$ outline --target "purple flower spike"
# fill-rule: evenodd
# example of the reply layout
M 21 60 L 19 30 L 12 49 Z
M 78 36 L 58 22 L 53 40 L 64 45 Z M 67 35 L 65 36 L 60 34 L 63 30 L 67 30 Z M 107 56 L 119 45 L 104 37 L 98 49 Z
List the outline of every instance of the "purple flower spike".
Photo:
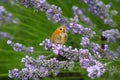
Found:
M 105 5 L 101 0 L 81 0 L 89 6 L 89 11 L 98 16 L 98 17 L 102 19 L 104 23 L 110 25 L 110 26 L 115 26 L 115 22 L 112 20 L 112 16 L 114 16 L 114 13 L 111 12 L 112 10 L 110 10 L 111 6 L 110 4 Z M 115 16 L 118 12 L 115 10 Z M 111 12 L 111 13 L 110 13 Z
M 3 39 L 7 38 L 12 40 L 13 39 L 15 38 L 10 34 L 5 32 L 0 32 L 0 38 Z
M 85 28 L 81 25 L 76 23 L 70 23 L 68 28 L 70 29 L 68 30 L 72 30 L 73 34 L 82 34 L 84 36 L 89 37 L 93 37 L 95 34 L 95 32 L 90 29 L 92 28 Z
M 9 69 L 9 75 L 7 75 L 11 78 L 13 78 L 14 75 L 15 78 L 19 76 L 19 70 L 15 68 L 13 71 L 10 71 Z
M 31 55 L 34 51 L 34 47 L 28 47 L 28 48 L 19 43 L 14 43 L 10 40 L 8 40 L 7 43 L 8 45 L 12 46 L 14 51 L 19 52 L 24 52 L 31 53 Z
M 72 48 L 70 45 L 68 48 L 64 45 L 56 44 L 53 43 L 48 39 L 47 39 L 41 43 L 40 42 L 40 46 L 44 46 L 46 50 L 47 47 L 47 50 L 51 50 L 53 52 L 57 55 L 60 55 L 70 60 L 79 60 L 80 55 L 78 50 L 76 49 L 72 49 Z M 48 46 L 51 45 L 50 47 Z M 49 43 L 50 41 L 51 43 Z
M 83 10 L 78 8 L 77 6 L 73 6 L 74 15 L 79 17 L 81 21 L 85 22 L 87 24 L 92 27 L 96 27 L 95 26 L 90 19 L 91 18 L 86 17 L 84 14 Z
M 81 67 L 86 69 L 88 72 L 88 76 L 91 78 L 99 77 L 104 73 L 106 69 L 105 70 L 105 65 L 98 61 L 94 59 L 92 55 L 91 55 L 87 49 L 86 50 L 82 49 L 80 49 L 81 56 L 79 62 Z
M 9 24 L 17 24 L 19 20 L 17 19 L 19 18 L 14 18 L 12 14 L 7 12 L 5 8 L 2 6 L 0 6 L 0 28 L 4 23 Z
M 107 30 L 102 32 L 102 37 L 103 35 L 106 39 L 107 37 L 107 41 L 108 43 L 112 43 L 116 42 L 117 37 L 118 38 L 120 38 L 120 33 L 118 29 L 110 29 L 112 30 Z
M 45 56 L 41 55 L 43 56 L 40 56 L 36 59 L 35 59 L 31 57 L 27 56 L 24 58 L 23 58 L 21 62 L 25 64 L 25 68 L 22 68 L 22 70 L 18 71 L 18 69 L 9 70 L 9 74 L 8 74 L 10 78 L 18 78 L 24 80 L 32 79 L 37 80 L 38 80 L 42 77 L 44 77 L 49 76 L 52 72 L 55 76 L 56 75 L 58 74 L 60 69 L 67 69 L 67 67 L 70 71 L 74 66 L 74 62 L 72 61 L 68 62 L 70 61 L 59 61 L 55 58 L 50 58 L 52 59 L 47 60 Z
M 96 65 L 88 67 L 87 69 L 88 73 L 88 76 L 92 78 L 93 80 L 95 77 L 99 77 L 106 71 L 105 67 L 106 66 L 100 63 L 101 62 L 96 61 Z
M 88 37 L 82 37 L 81 45 L 84 47 L 90 45 L 90 41 Z

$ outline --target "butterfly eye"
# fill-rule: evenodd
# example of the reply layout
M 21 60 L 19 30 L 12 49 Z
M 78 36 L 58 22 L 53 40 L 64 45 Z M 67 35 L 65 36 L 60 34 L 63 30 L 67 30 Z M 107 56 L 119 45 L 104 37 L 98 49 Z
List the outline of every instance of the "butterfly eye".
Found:
M 60 28 L 60 31 L 62 31 L 62 28 Z

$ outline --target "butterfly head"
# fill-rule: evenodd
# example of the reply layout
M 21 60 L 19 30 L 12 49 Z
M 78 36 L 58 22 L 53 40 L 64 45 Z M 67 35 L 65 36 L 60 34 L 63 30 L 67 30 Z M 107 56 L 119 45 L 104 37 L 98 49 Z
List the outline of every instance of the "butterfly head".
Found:
M 61 34 L 61 32 L 66 33 L 66 27 L 64 26 L 62 26 L 58 28 L 58 30 Z

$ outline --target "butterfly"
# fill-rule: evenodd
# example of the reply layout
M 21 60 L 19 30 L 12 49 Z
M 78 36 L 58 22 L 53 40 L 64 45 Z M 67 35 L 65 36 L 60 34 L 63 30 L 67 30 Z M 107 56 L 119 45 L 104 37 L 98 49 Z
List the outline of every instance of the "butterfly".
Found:
M 68 37 L 67 33 L 66 32 L 66 28 L 63 24 L 63 26 L 57 28 L 53 33 L 51 37 L 52 38 L 50 38 L 53 43 L 62 44 L 63 44 L 67 41 Z

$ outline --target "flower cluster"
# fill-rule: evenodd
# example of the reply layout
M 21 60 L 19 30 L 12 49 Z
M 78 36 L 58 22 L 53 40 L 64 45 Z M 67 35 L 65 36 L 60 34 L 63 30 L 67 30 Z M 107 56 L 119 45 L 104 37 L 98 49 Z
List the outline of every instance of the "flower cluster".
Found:
M 0 6 L 0 25 L 1 27 L 4 23 L 9 24 L 16 24 L 18 20 L 18 18 L 14 18 L 12 14 L 7 12 L 5 8 L 2 6 Z
M 28 0 L 30 1 L 26 0 L 20 0 L 21 3 L 25 5 L 24 6 L 32 8 L 35 8 L 35 10 L 42 11 L 44 11 L 46 14 L 48 18 L 48 20 L 51 20 L 56 23 L 57 22 L 61 24 L 61 25 L 65 25 L 67 27 L 67 31 L 71 31 L 75 34 L 83 34 L 85 36 L 93 37 L 95 33 L 91 28 L 86 28 L 83 26 L 79 24 L 78 23 L 77 17 L 76 16 L 73 18 L 69 18 L 71 19 L 65 18 L 66 17 L 62 16 L 62 12 L 61 8 L 56 6 L 57 5 L 50 5 L 49 2 L 48 4 L 46 0 L 35 0 L 37 1 L 33 0 Z
M 72 49 L 72 48 L 70 45 L 68 48 L 64 45 L 56 44 L 52 43 L 49 39 L 47 39 L 41 43 L 40 42 L 40 46 L 44 46 L 46 50 L 50 50 L 56 54 L 56 55 L 60 55 L 70 60 L 74 60 L 75 61 L 79 60 L 80 56 L 78 49 Z
M 54 6 L 56 5 L 52 5 L 49 7 L 50 8 L 46 10 L 46 14 L 48 18 L 48 20 L 51 20 L 55 22 L 60 22 L 61 24 L 66 23 L 66 21 L 62 21 L 65 19 L 63 18 L 62 17 L 61 12 L 62 12 L 60 7 Z M 63 22 L 64 23 L 62 23 L 62 22 Z
M 87 37 L 82 37 L 81 43 L 80 44 L 84 47 L 91 49 L 95 54 L 94 54 L 97 58 L 101 58 L 101 53 L 105 52 L 104 51 L 99 44 L 92 42 L 89 41 L 91 40 Z
M 104 44 L 103 49 L 98 43 L 92 42 L 90 40 L 91 36 L 93 38 L 96 33 L 93 30 L 92 32 L 92 28 L 94 25 L 90 19 L 84 15 L 84 12 L 76 6 L 73 6 L 74 15 L 76 15 L 72 18 L 67 18 L 62 15 L 62 11 L 61 8 L 53 4 L 51 5 L 45 0 L 16 0 L 18 1 L 25 6 L 29 8 L 33 8 L 36 11 L 41 11 L 45 12 L 45 13 L 48 18 L 48 20 L 50 20 L 56 23 L 59 23 L 66 26 L 67 32 L 70 31 L 74 34 L 78 34 L 83 35 L 81 43 L 80 43 L 84 48 L 79 49 L 75 48 L 73 50 L 72 46 L 67 47 L 64 45 L 52 43 L 53 42 L 49 39 L 47 39 L 41 43 L 40 42 L 40 46 L 44 46 L 45 50 L 48 50 L 53 52 L 54 54 L 59 55 L 67 59 L 65 60 L 67 61 L 60 61 L 55 58 L 52 58 L 48 60 L 47 57 L 42 55 L 35 59 L 31 57 L 27 56 L 24 58 L 22 58 L 21 62 L 25 64 L 25 68 L 23 68 L 20 70 L 17 69 L 9 70 L 9 77 L 12 78 L 18 78 L 24 80 L 32 79 L 37 80 L 38 80 L 42 77 L 45 77 L 51 75 L 51 73 L 56 76 L 59 72 L 62 69 L 66 69 L 71 70 L 74 66 L 74 61 L 79 61 L 80 67 L 84 68 L 88 72 L 88 76 L 91 78 L 99 77 L 104 74 L 104 73 L 106 70 L 106 65 L 97 60 L 100 58 L 106 58 L 115 60 L 119 56 L 120 52 L 120 47 L 118 47 L 117 52 L 114 52 L 109 49 L 107 44 Z M 105 5 L 102 1 L 96 0 L 81 0 L 84 2 L 88 4 L 89 6 L 89 10 L 102 19 L 103 19 L 105 24 L 113 25 L 115 24 L 111 17 L 112 16 L 117 14 L 117 11 L 111 10 L 112 11 L 109 10 L 110 6 L 111 5 Z M 13 47 L 13 49 L 17 52 L 22 52 L 33 53 L 34 49 L 33 47 L 28 47 L 28 48 L 19 43 L 14 43 L 10 40 L 8 40 L 7 43 L 8 44 Z M 108 30 L 103 32 L 102 35 L 104 37 L 107 39 L 107 42 L 114 42 L 117 40 L 115 39 L 119 37 L 119 31 L 116 29 L 111 29 L 113 30 Z M 86 23 L 91 27 L 86 27 L 80 24 L 79 23 L 79 19 L 85 23 Z
M 88 26 L 92 27 L 92 28 L 96 26 L 92 23 L 92 22 L 89 17 L 86 17 L 84 13 L 85 13 L 83 9 L 79 9 L 77 6 L 73 6 L 72 8 L 74 12 L 74 15 L 80 17 L 78 18 L 86 24 L 88 24 Z
M 101 62 L 98 61 L 94 59 L 92 55 L 91 55 L 87 49 L 86 50 L 80 49 L 81 57 L 79 61 L 81 67 L 86 69 L 88 73 L 88 76 L 91 78 L 99 77 L 106 71 L 105 67 L 106 65 L 101 63 Z
M 10 40 L 8 40 L 7 43 L 8 45 L 12 46 L 14 51 L 19 52 L 24 52 L 31 53 L 31 55 L 34 51 L 34 47 L 28 47 L 28 48 L 19 43 L 15 43 Z
M 117 14 L 118 12 L 115 10 L 110 10 L 111 5 L 109 4 L 105 5 L 101 0 L 82 0 L 83 2 L 89 5 L 89 11 L 93 13 L 103 20 L 105 24 L 107 24 L 111 26 L 111 25 L 114 26 L 115 24 L 116 23 L 112 20 L 111 16 L 113 16 Z
M 95 60 L 91 54 L 88 49 L 82 49 L 82 48 L 78 50 L 79 49 L 72 49 L 72 48 L 70 45 L 68 48 L 64 45 L 56 44 L 52 43 L 49 39 L 47 39 L 41 43 L 39 44 L 42 46 L 44 46 L 46 50 L 50 50 L 57 55 L 60 55 L 70 60 L 75 61 L 79 61 L 81 67 L 86 69 L 88 72 L 89 73 L 88 76 L 92 78 L 99 77 L 105 72 L 105 65 L 101 63 L 100 62 Z M 90 68 L 94 68 L 96 69 L 93 69 L 90 71 Z M 95 70 L 96 72 L 93 71 Z
M 112 43 L 116 42 L 116 39 L 119 38 L 120 38 L 120 33 L 118 29 L 109 29 L 111 30 L 107 30 L 102 32 L 102 36 L 106 38 L 108 43 Z
M 73 49 L 72 48 L 70 45 L 68 48 L 64 45 L 57 44 L 53 43 L 48 39 L 47 39 L 41 43 L 40 42 L 40 46 L 44 46 L 46 50 L 50 50 L 57 55 L 60 55 L 70 60 L 77 61 L 79 61 L 81 58 L 86 57 L 87 54 L 87 58 L 91 56 L 92 56 L 89 51 L 88 49 L 82 49 L 82 48 L 78 50 L 77 48 Z M 88 55 L 89 55 L 89 56 L 88 57 Z
M 83 36 L 90 37 L 94 37 L 95 33 L 94 30 L 93 32 L 91 28 L 86 28 L 79 24 L 74 22 L 70 22 L 68 27 L 66 28 L 69 29 L 73 32 L 71 33 L 78 34 L 82 34 Z
M 25 64 L 25 68 L 24 68 L 21 70 L 20 71 L 17 69 L 16 68 L 12 70 L 9 70 L 9 77 L 12 78 L 18 78 L 22 80 L 26 80 L 31 79 L 38 80 L 42 77 L 44 77 L 48 76 L 52 74 L 56 76 L 59 72 L 60 69 L 66 69 L 71 70 L 74 66 L 74 62 L 72 61 L 59 61 L 55 58 L 52 58 L 48 60 L 45 58 L 47 57 L 42 55 L 40 56 L 36 59 L 35 59 L 31 57 L 27 56 L 24 58 L 22 58 L 21 62 Z
M 66 21 L 67 22 L 65 18 L 63 18 L 63 16 L 61 14 L 62 10 L 61 12 L 61 8 L 54 5 L 52 5 L 48 4 L 46 0 L 20 0 L 18 1 L 22 3 L 20 4 L 24 4 L 24 6 L 28 7 L 33 8 L 37 11 L 45 11 L 48 18 L 48 20 L 53 20 L 51 21 L 62 23 L 60 24 L 65 25 Z
M 93 80 L 95 77 L 99 77 L 106 71 L 105 67 L 106 66 L 100 63 L 101 62 L 96 61 L 96 64 L 87 68 L 88 73 L 89 71 L 88 76 L 91 77 Z
M 9 33 L 4 32 L 0 32 L 0 38 L 3 39 L 7 38 L 12 40 L 14 37 Z
M 114 59 L 118 58 L 119 54 L 119 51 L 116 52 L 112 51 L 109 49 L 107 44 L 104 44 L 102 49 L 101 45 L 98 44 L 93 42 L 90 42 L 90 39 L 87 37 L 82 37 L 82 40 L 80 44 L 84 47 L 89 49 L 92 50 L 93 54 L 94 52 L 94 57 L 99 58 L 104 58 L 102 57 L 109 59 L 116 60 Z

